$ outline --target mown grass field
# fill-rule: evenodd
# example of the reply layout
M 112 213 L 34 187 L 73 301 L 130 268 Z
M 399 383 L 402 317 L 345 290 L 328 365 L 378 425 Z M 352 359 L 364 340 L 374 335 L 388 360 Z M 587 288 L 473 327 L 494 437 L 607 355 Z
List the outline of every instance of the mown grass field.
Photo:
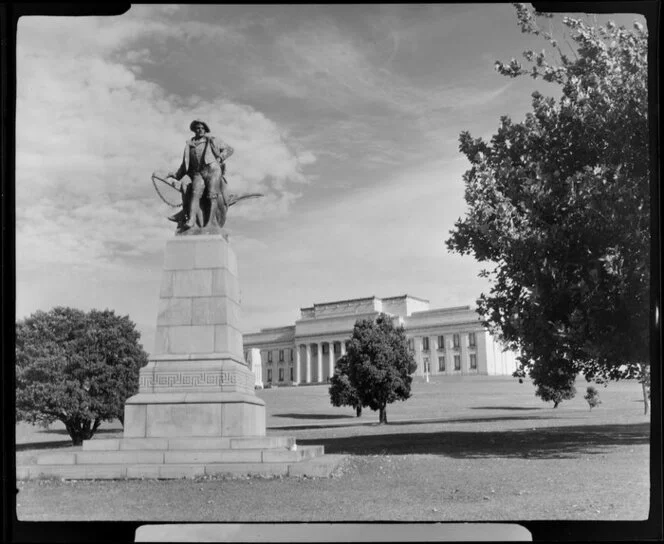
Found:
M 17 513 L 20 520 L 126 520 L 149 521 L 443 521 L 562 520 L 642 520 L 648 517 L 650 419 L 644 415 L 639 383 L 623 382 L 598 387 L 602 404 L 590 412 L 584 397 L 586 381 L 577 381 L 577 397 L 554 409 L 534 396 L 533 385 L 502 377 L 448 377 L 414 381 L 412 399 L 388 406 L 388 425 L 377 426 L 377 413 L 366 410 L 359 419 L 351 408 L 337 408 L 330 406 L 326 385 L 268 389 L 258 393 L 266 401 L 268 434 L 294 435 L 300 444 L 324 444 L 327 453 L 346 453 L 350 456 L 331 479 L 235 479 L 156 481 L 31 481 L 18 483 Z M 20 423 L 17 427 L 17 464 L 28 464 L 44 451 L 74 451 L 62 426 L 55 425 L 47 431 Z M 113 436 L 122 433 L 118 423 L 102 425 L 100 436 Z

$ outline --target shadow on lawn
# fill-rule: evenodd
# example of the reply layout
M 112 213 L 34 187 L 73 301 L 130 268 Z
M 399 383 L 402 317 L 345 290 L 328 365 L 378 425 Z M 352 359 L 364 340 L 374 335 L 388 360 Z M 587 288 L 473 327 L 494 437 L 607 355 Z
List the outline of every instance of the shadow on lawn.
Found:
M 36 450 L 67 448 L 72 446 L 72 442 L 66 429 L 58 429 L 50 430 L 49 429 L 37 431 L 40 434 L 63 435 L 63 439 L 53 440 L 18 443 L 15 448 L 17 452 L 23 451 Z M 110 435 L 111 438 L 122 435 L 122 429 L 101 429 L 95 432 L 94 438 L 98 438 L 102 435 Z
M 614 446 L 628 446 L 649 444 L 649 423 L 631 424 L 590 425 L 489 432 L 453 432 L 373 434 L 334 438 L 296 439 L 299 445 L 323 445 L 326 453 L 346 453 L 356 455 L 376 455 L 435 454 L 464 459 L 479 458 L 533 458 L 537 459 L 572 458 L 582 455 L 602 453 L 608 448 Z M 393 424 L 388 424 L 386 430 Z
M 274 414 L 273 417 L 289 418 L 296 419 L 318 419 L 322 420 L 327 419 L 343 419 L 354 418 L 356 417 L 351 415 L 319 414 L 313 414 L 291 413 L 283 413 L 281 414 Z
M 16 452 L 39 450 L 53 449 L 66 448 L 72 447 L 72 443 L 71 440 L 65 441 L 60 440 L 60 441 L 37 442 L 33 443 L 29 443 L 17 444 L 15 448 Z
M 474 406 L 469 409 L 478 410 L 499 410 L 520 411 L 525 411 L 540 410 L 544 408 L 540 407 L 533 407 L 511 406 Z
M 122 428 L 116 429 L 99 429 L 96 431 L 94 436 L 105 434 L 122 434 Z M 69 432 L 65 429 L 57 429 L 51 430 L 48 429 L 39 431 L 40 434 L 46 433 L 47 434 L 53 434 L 69 436 Z
M 418 425 L 424 425 L 442 423 L 440 424 L 500 422 L 507 421 L 532 420 L 545 419 L 551 416 L 544 415 L 540 416 L 525 415 L 523 416 L 504 416 L 473 418 L 458 418 L 454 419 L 440 418 L 436 418 L 417 420 L 390 421 L 389 426 Z M 278 430 L 282 431 L 289 430 L 300 430 L 315 429 L 356 427 L 360 426 L 373 427 L 377 426 L 377 413 L 375 420 L 338 425 L 334 424 L 312 424 L 294 425 L 290 426 L 286 425 L 279 425 L 269 426 L 268 429 Z M 315 416 L 303 415 L 298 415 L 303 419 L 315 419 Z M 351 418 L 358 419 L 354 416 L 342 416 Z

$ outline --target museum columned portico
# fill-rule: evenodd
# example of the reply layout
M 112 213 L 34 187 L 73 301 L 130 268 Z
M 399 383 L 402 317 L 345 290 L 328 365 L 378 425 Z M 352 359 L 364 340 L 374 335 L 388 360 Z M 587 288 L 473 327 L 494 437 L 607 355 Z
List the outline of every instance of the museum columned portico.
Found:
M 291 326 L 263 329 L 258 332 L 243 335 L 245 358 L 250 350 L 258 355 L 264 383 L 273 385 L 326 384 L 333 375 L 336 361 L 345 354 L 356 320 L 373 319 L 382 312 L 392 316 L 395 325 L 404 327 L 410 348 L 417 364 L 416 375 L 510 375 L 516 368 L 516 354 L 505 350 L 482 325 L 476 312 L 468 306 L 430 310 L 428 301 L 407 295 L 384 298 L 371 297 L 318 304 L 302 309 L 300 318 Z
M 336 361 L 342 356 L 346 355 L 346 344 L 347 340 L 343 338 L 335 339 L 318 340 L 302 342 L 301 340 L 296 340 L 295 357 L 294 365 L 295 369 L 293 383 L 320 383 L 328 381 L 333 374 Z

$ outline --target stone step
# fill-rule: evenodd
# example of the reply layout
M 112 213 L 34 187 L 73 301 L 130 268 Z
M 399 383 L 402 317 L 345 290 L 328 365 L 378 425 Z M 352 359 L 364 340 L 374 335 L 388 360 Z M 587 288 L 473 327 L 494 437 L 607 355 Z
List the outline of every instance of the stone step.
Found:
M 265 437 L 202 437 L 180 438 L 159 438 L 155 437 L 145 438 L 129 438 L 95 439 L 83 441 L 82 451 L 111 451 L 118 450 L 122 451 L 135 450 L 209 450 L 232 449 L 291 449 L 296 443 L 295 437 L 285 436 L 267 436 Z
M 24 480 L 40 478 L 82 479 L 170 479 L 193 478 L 208 476 L 247 476 L 270 477 L 278 476 L 309 477 L 329 477 L 332 472 L 347 455 L 331 455 L 311 458 L 298 462 L 260 463 L 184 463 L 162 464 L 110 464 L 88 465 L 83 464 L 65 465 L 34 465 L 17 467 L 17 480 Z
M 86 451 L 43 454 L 37 460 L 37 465 L 103 465 L 126 464 L 154 465 L 171 464 L 250 463 L 273 463 L 296 462 L 324 454 L 324 446 L 300 446 L 294 451 L 286 449 L 231 449 L 209 450 L 134 450 Z

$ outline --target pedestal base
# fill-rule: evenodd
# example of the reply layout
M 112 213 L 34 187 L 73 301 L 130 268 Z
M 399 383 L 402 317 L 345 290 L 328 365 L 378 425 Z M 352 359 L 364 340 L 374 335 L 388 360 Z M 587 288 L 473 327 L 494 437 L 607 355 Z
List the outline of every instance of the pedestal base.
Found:
M 255 396 L 239 393 L 218 392 L 214 393 L 141 393 L 127 400 L 125 407 L 124 436 L 128 438 L 169 437 L 237 437 L 241 436 L 254 437 L 265 436 L 265 408 L 263 400 Z

